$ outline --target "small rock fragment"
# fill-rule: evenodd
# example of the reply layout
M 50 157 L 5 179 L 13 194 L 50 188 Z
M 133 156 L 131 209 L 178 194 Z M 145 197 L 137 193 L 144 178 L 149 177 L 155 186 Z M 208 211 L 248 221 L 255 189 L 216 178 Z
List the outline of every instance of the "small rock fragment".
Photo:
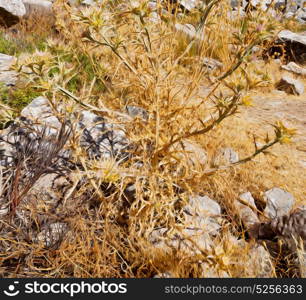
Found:
M 48 226 L 48 227 L 44 229 L 37 235 L 36 240 L 38 242 L 43 242 L 45 246 L 46 247 L 50 247 L 54 246 L 60 242 L 67 231 L 68 227 L 66 223 L 53 223 Z
M 235 163 L 239 161 L 239 154 L 231 148 L 227 147 L 228 148 L 223 148 L 219 151 L 218 152 L 216 156 L 213 160 L 213 165 L 217 166 L 231 164 Z
M 242 221 L 246 228 L 251 228 L 254 224 L 259 223 L 259 220 L 257 214 L 249 207 L 250 206 L 255 209 L 256 209 L 256 206 L 253 198 L 250 192 L 247 192 L 239 196 L 239 198 L 247 203 L 249 206 L 248 206 L 238 201 L 236 202 L 236 206 L 240 217 Z

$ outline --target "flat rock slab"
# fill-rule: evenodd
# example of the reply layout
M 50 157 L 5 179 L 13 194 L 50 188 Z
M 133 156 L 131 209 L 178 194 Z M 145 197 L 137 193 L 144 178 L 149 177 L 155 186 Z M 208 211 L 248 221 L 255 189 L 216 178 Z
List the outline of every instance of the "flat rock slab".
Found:
M 17 72 L 10 70 L 10 68 L 15 61 L 15 57 L 0 53 L 0 83 L 2 83 L 7 86 L 14 85 L 16 85 L 15 84 L 17 80 Z

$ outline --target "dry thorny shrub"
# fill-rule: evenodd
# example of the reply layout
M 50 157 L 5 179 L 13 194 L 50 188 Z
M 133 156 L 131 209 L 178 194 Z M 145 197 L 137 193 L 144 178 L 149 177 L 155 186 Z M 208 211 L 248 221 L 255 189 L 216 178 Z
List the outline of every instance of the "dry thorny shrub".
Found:
M 229 233 L 244 238 L 243 228 L 231 203 L 239 191 L 232 184 L 237 183 L 240 188 L 245 182 L 243 164 L 253 164 L 252 159 L 261 155 L 275 144 L 288 142 L 295 131 L 285 128 L 281 122 L 275 125 L 275 137 L 247 153 L 245 157 L 233 165 L 213 166 L 209 160 L 203 165 L 190 161 L 190 156 L 184 145 L 188 141 L 195 141 L 207 146 L 208 153 L 214 152 L 218 146 L 214 141 L 213 132 L 222 132 L 222 121 L 236 115 L 240 107 L 249 105 L 248 91 L 266 83 L 267 79 L 264 74 L 252 72 L 252 50 L 254 46 L 263 46 L 265 41 L 272 38 L 279 28 L 279 23 L 260 12 L 253 12 L 244 17 L 230 18 L 227 1 L 207 1 L 200 16 L 196 13 L 179 18 L 176 14 L 162 16 L 163 22 L 149 22 L 149 10 L 145 0 L 137 8 L 128 1 L 103 1 L 100 7 L 77 10 L 59 0 L 55 2 L 56 24 L 60 36 L 48 40 L 48 50 L 27 56 L 21 56 L 16 67 L 28 79 L 28 83 L 47 96 L 53 108 L 63 120 L 69 120 L 81 109 L 87 109 L 102 117 L 108 117 L 113 123 L 124 124 L 127 136 L 132 143 L 130 159 L 125 161 L 107 160 L 88 160 L 85 151 L 79 147 L 78 136 L 72 127 L 72 136 L 67 145 L 72 151 L 70 162 L 73 167 L 67 184 L 73 186 L 59 191 L 60 196 L 54 201 L 47 202 L 33 195 L 12 201 L 10 206 L 17 210 L 15 218 L 1 220 L 1 268 L 3 276 L 106 277 L 149 277 L 172 268 L 176 276 L 189 277 L 203 276 L 199 262 L 212 266 L 220 273 L 225 271 L 232 276 L 255 276 L 257 271 L 247 267 L 248 247 L 241 254 L 241 248 L 237 249 L 228 237 Z M 210 253 L 202 251 L 197 255 L 182 253 L 175 251 L 169 256 L 156 249 L 149 243 L 148 238 L 153 229 L 166 227 L 179 232 L 182 228 L 181 211 L 189 196 L 194 193 L 203 193 L 218 197 L 223 209 L 225 219 L 221 234 L 215 240 L 216 248 Z M 64 222 L 69 224 L 69 232 L 60 244 L 47 247 L 33 238 L 50 222 Z M 187 21 L 195 23 L 201 39 L 187 37 L 174 29 L 174 22 L 183 22 Z M 128 118 L 125 114 L 127 105 L 139 106 L 147 111 L 147 117 Z M 223 68 L 211 72 L 201 61 L 208 57 L 218 58 L 223 64 Z M 64 147 L 64 142 L 57 149 Z

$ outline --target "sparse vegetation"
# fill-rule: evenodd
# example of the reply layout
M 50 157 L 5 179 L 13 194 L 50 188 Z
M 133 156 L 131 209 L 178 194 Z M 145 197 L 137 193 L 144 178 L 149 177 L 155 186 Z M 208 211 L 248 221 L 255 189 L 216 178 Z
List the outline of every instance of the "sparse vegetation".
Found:
M 259 206 L 263 205 L 261 192 L 276 185 L 292 191 L 298 203 L 305 203 L 304 178 L 296 169 L 290 143 L 296 132 L 280 121 L 271 125 L 267 133 L 266 128 L 253 126 L 240 116 L 253 104 L 252 93 L 271 88 L 274 78 L 269 72 L 271 61 L 256 63 L 284 24 L 259 10 L 233 18 L 228 1 L 209 1 L 203 10 L 184 15 L 180 11 L 161 16 L 162 21 L 155 23 L 149 20 L 151 11 L 144 0 L 138 7 L 130 1 L 104 1 L 100 6 L 78 9 L 72 8 L 61 0 L 57 0 L 54 5 L 56 31 L 51 21 L 46 30 L 37 26 L 24 25 L 17 38 L 9 41 L 2 32 L 0 39 L 0 52 L 17 55 L 18 59 L 14 67 L 22 76 L 23 85 L 15 89 L 2 88 L 0 100 L 0 123 L 4 128 L 34 97 L 45 95 L 62 124 L 61 131 L 57 137 L 48 137 L 43 130 L 40 134 L 36 153 L 28 143 L 17 140 L 24 146 L 12 164 L 4 172 L 0 167 L 0 203 L 10 210 L 10 214 L 0 220 L 0 274 L 4 277 L 151 277 L 170 270 L 177 277 L 206 277 L 202 264 L 212 267 L 220 277 L 225 272 L 231 277 L 260 277 L 260 266 L 250 266 L 250 250 L 255 242 L 250 239 L 233 203 L 242 192 L 250 191 Z M 168 228 L 164 239 L 182 234 L 184 227 L 183 209 L 190 196 L 195 194 L 210 196 L 221 204 L 223 220 L 220 233 L 213 238 L 214 246 L 209 251 L 194 243 L 197 254 L 175 249 L 169 254 L 152 245 L 149 238 L 154 230 Z M 127 150 L 129 159 L 101 158 L 89 159 L 88 154 L 80 145 L 81 136 L 75 124 L 82 108 L 125 128 L 125 134 L 131 145 Z M 48 222 L 65 222 L 69 228 L 68 234 L 59 244 L 48 246 L 33 239 Z M 44 175 L 54 173 L 58 178 L 65 177 L 66 183 L 54 189 L 58 196 L 47 200 L 31 187 Z M 288 267 L 294 259 L 276 256 L 271 258 L 272 277 L 300 276 L 298 269 Z M 220 165 L 213 163 L 219 149 L 227 146 L 239 149 L 240 158 L 237 162 Z M 182 147 L 186 141 L 196 143 L 208 157 L 205 164 L 191 162 L 189 152 Z M 189 37 L 175 29 L 175 23 L 189 23 L 194 25 L 202 39 Z M 139 107 L 147 112 L 148 118 L 126 116 L 126 107 L 131 105 Z M 222 63 L 222 67 L 210 70 L 203 63 L 205 58 L 214 58 Z M 44 141 L 51 139 L 54 147 L 46 151 Z M 246 242 L 246 247 L 233 242 L 233 238 Z M 62 150 L 70 151 L 69 159 L 63 158 Z M 63 163 L 58 167 L 58 155 L 62 155 Z M 132 198 L 127 191 L 130 186 L 134 187 Z M 69 124 L 69 133 L 65 132 L 65 124 Z M 19 42 L 24 42 L 28 45 L 21 48 Z

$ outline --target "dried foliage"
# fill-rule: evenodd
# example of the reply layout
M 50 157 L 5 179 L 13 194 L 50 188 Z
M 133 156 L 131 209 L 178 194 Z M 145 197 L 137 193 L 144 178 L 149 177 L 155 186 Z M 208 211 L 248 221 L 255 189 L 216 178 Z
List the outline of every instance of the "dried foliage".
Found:
M 46 49 L 33 54 L 20 56 L 15 68 L 23 75 L 29 85 L 48 97 L 55 110 L 65 108 L 65 118 L 73 123 L 83 109 L 93 112 L 101 119 L 106 118 L 114 124 L 125 127 L 125 133 L 131 144 L 128 159 L 92 157 L 80 146 L 81 135 L 74 126 L 63 125 L 56 137 L 49 138 L 46 128 L 34 135 L 18 135 L 18 140 L 11 143 L 17 153 L 8 169 L 2 173 L 2 197 L 10 203 L 11 217 L 1 219 L 0 255 L 2 276 L 85 277 L 149 277 L 170 270 L 178 277 L 203 277 L 207 267 L 213 268 L 218 276 L 247 277 L 260 276 L 260 268 L 247 266 L 253 244 L 244 241 L 247 237 L 232 203 L 242 188 L 248 188 L 257 184 L 254 159 L 262 158 L 272 147 L 289 142 L 296 131 L 285 127 L 281 122 L 274 125 L 274 136 L 267 135 L 260 139 L 264 142 L 259 147 L 257 139 L 245 141 L 244 157 L 235 163 L 217 166 L 212 165 L 213 156 L 220 147 L 221 142 L 228 134 L 226 122 L 236 122 L 240 108 L 251 105 L 249 91 L 270 83 L 266 74 L 257 70 L 252 62 L 252 49 L 257 45 L 261 50 L 277 32 L 281 25 L 274 19 L 260 12 L 250 12 L 244 17 L 231 18 L 228 1 L 206 1 L 201 11 L 178 14 L 178 7 L 166 7 L 168 14 L 162 15 L 160 6 L 156 12 L 163 21 L 155 23 L 149 20 L 152 11 L 144 0 L 136 8 L 131 1 L 104 1 L 100 6 L 78 9 L 71 7 L 64 0 L 56 0 L 54 6 L 58 36 L 48 39 Z M 197 255 L 174 249 L 169 254 L 158 249 L 148 240 L 153 230 L 167 228 L 164 239 L 178 236 L 184 228 L 183 207 L 193 193 L 207 194 L 216 198 L 222 207 L 224 218 L 220 234 L 212 239 L 215 247 L 209 251 L 194 243 Z M 31 188 L 44 174 L 55 173 L 61 175 L 67 171 L 68 182 L 65 188 L 57 189 L 59 199 L 45 202 L 30 195 Z M 50 224 L 64 223 L 66 232 L 58 243 L 39 242 L 36 236 L 42 232 L 51 232 Z M 185 146 L 187 142 L 197 142 L 208 156 L 207 163 L 190 162 L 190 151 Z M 194 23 L 201 38 L 188 37 L 175 29 L 175 23 Z M 212 71 L 202 63 L 205 58 L 213 58 L 222 61 L 222 67 Z M 61 169 L 61 152 L 65 145 L 70 149 L 69 168 Z M 126 114 L 129 106 L 141 107 L 147 114 L 132 117 Z M 276 261 L 271 262 L 274 276 L 283 275 L 287 270 L 275 270 Z M 246 127 L 232 129 L 239 136 Z M 249 245 L 239 244 L 238 239 Z M 27 194 L 30 198 L 23 202 Z

